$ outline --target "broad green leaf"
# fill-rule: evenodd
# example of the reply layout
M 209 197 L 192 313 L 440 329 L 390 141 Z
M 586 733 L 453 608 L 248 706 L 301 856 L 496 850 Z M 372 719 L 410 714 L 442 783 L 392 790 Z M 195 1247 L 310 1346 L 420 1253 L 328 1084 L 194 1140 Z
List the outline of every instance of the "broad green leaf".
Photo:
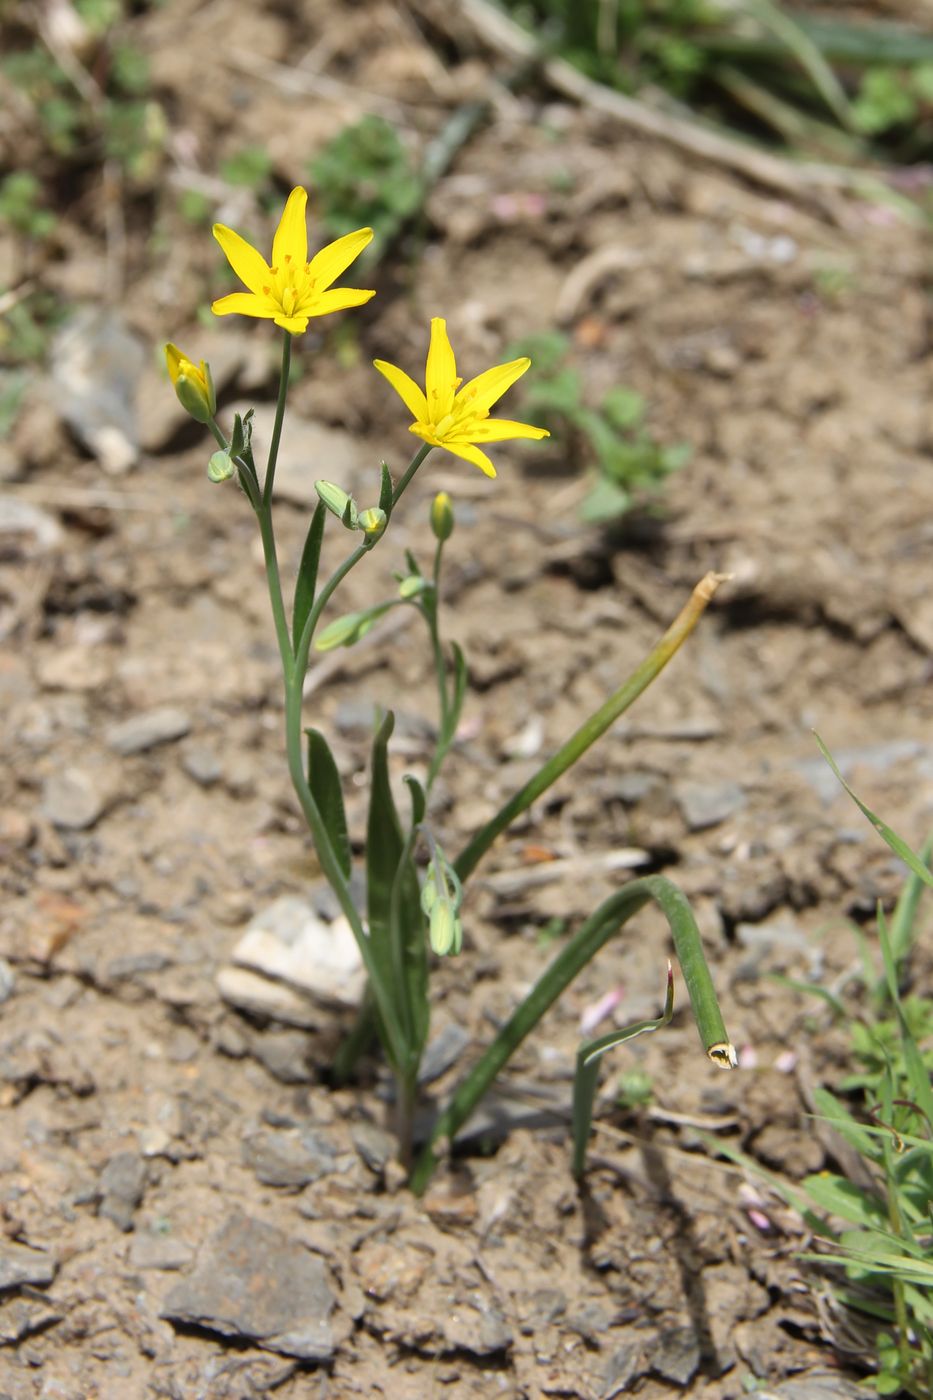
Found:
M 349 878 L 351 871 L 351 850 L 346 821 L 340 776 L 332 753 L 324 735 L 315 729 L 310 728 L 305 731 L 308 738 L 308 778 L 311 791 L 319 810 L 339 865 L 345 878 Z
M 821 752 L 845 790 L 886 843 L 914 874 L 929 886 L 933 887 L 933 873 L 908 844 L 870 810 L 858 797 L 843 777 L 839 769 L 819 735 L 813 732 Z
M 292 634 L 293 646 L 297 648 L 314 601 L 323 535 L 327 512 L 323 502 L 318 501 L 307 532 L 295 585 Z

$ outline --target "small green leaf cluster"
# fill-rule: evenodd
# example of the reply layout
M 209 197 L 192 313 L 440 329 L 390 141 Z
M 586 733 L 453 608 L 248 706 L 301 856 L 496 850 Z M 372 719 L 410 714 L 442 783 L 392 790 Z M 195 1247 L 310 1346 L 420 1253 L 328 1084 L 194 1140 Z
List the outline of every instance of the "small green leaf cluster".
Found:
M 84 28 L 79 50 L 73 57 L 73 70 L 65 67 L 47 47 L 42 32 L 27 23 L 27 11 L 6 30 L 6 52 L 0 60 L 0 73 L 17 91 L 34 116 L 33 132 L 37 133 L 44 148 L 38 159 L 47 154 L 83 170 L 105 158 L 118 162 L 124 174 L 136 187 L 151 188 L 159 174 L 168 130 L 163 111 L 152 96 L 148 60 L 128 36 L 133 9 L 128 0 L 100 0 L 97 4 L 75 5 L 76 16 Z
M 917 996 L 903 998 L 900 988 L 919 931 L 920 899 L 925 883 L 919 874 L 911 873 L 889 923 L 879 907 L 878 934 L 882 958 L 882 975 L 877 978 L 867 948 L 863 951 L 866 1005 L 861 1015 L 850 1014 L 836 998 L 822 997 L 846 1020 L 851 1052 L 862 1068 L 842 1081 L 835 1093 L 820 1087 L 814 1091 L 816 1109 L 861 1160 L 857 1179 L 830 1170 L 805 1178 L 798 1206 L 830 1251 L 829 1260 L 843 1270 L 847 1283 L 835 1289 L 841 1301 L 876 1320 L 867 1334 L 878 1372 L 872 1382 L 878 1395 L 904 1394 L 925 1400 L 933 1393 L 933 1174 L 933 1001 Z M 826 1253 L 807 1256 L 827 1263 Z M 922 857 L 928 862 L 931 847 L 928 843 Z
M 333 236 L 341 236 L 361 226 L 372 227 L 375 235 L 369 255 L 374 258 L 418 209 L 423 199 L 423 186 L 410 155 L 394 128 L 381 117 L 370 115 L 340 131 L 310 164 L 309 171 L 317 188 L 322 222 Z
M 609 391 L 596 409 L 586 403 L 582 372 L 572 363 L 570 341 L 557 331 L 526 339 L 512 348 L 512 353 L 530 355 L 533 364 L 525 379 L 523 411 L 549 429 L 557 444 L 582 459 L 591 476 L 591 487 L 581 506 L 581 516 L 590 523 L 607 524 L 657 497 L 669 475 L 686 464 L 692 451 L 686 443 L 664 445 L 658 442 L 646 425 L 647 407 L 642 394 L 620 384 Z

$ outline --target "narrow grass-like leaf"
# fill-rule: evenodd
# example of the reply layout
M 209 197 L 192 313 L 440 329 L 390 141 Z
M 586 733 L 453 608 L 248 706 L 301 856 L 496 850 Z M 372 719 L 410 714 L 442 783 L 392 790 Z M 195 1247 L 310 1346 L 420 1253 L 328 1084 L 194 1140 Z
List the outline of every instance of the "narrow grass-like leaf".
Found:
M 856 1120 L 838 1098 L 825 1088 L 818 1086 L 813 1089 L 814 1105 L 819 1112 L 843 1138 L 847 1142 L 861 1154 L 870 1158 L 877 1155 L 868 1128 Z
M 840 999 L 827 989 L 819 985 L 805 982 L 780 973 L 769 973 L 768 980 L 801 994 L 814 997 L 823 1001 L 827 1004 L 837 1017 L 844 1020 L 847 1014 L 846 1009 Z
M 835 775 L 857 806 L 890 848 L 926 885 L 933 887 L 933 873 L 916 852 L 861 801 L 843 777 L 831 754 L 818 734 L 814 732 L 816 741 L 822 753 Z
M 394 715 L 390 712 L 385 715 L 374 739 L 372 757 L 372 776 L 366 847 L 367 877 L 367 908 L 370 944 L 384 974 L 399 995 L 399 1003 L 404 1002 L 404 969 L 391 936 L 391 914 L 393 889 L 405 843 L 391 788 L 388 766 L 388 745 L 394 726 Z M 411 1043 L 411 1027 L 403 1005 L 397 1004 L 407 1050 Z
M 854 130 L 854 124 L 850 104 L 840 81 L 809 34 L 787 14 L 769 0 L 745 0 L 745 8 L 758 19 L 761 24 L 770 30 L 794 57 L 810 78 L 814 86 L 844 128 Z
M 601 1057 L 608 1051 L 643 1034 L 652 1032 L 669 1023 L 673 1015 L 674 997 L 673 969 L 668 961 L 665 1007 L 661 1015 L 654 1019 L 641 1021 L 622 1029 L 615 1030 L 595 1040 L 582 1043 L 577 1054 L 573 1096 L 573 1174 L 579 1178 L 584 1172 L 586 1150 L 592 1119 L 592 1111 Z
M 293 646 L 297 648 L 314 601 L 316 591 L 319 563 L 327 511 L 323 503 L 318 501 L 308 527 L 295 585 L 292 632 Z
M 345 878 L 349 879 L 351 871 L 351 849 L 346 820 L 340 776 L 331 750 L 324 735 L 314 728 L 309 728 L 305 730 L 308 740 L 308 779 L 310 788 L 331 842 L 336 858 Z
M 912 870 L 900 894 L 891 917 L 890 938 L 892 955 L 898 970 L 909 955 L 915 939 L 918 906 L 924 887 L 924 881 Z M 931 855 L 933 851 L 933 834 L 927 839 L 918 855 L 924 866 L 929 868 Z
M 405 776 L 411 797 L 412 809 L 410 829 L 400 854 L 392 888 L 390 907 L 390 934 L 394 964 L 401 967 L 404 981 L 402 991 L 406 1008 L 404 1013 L 409 1032 L 409 1078 L 414 1081 L 427 1036 L 430 1017 L 427 946 L 425 934 L 425 917 L 422 910 L 420 886 L 413 859 L 413 853 L 425 812 L 426 800 L 423 788 L 412 776 Z
M 650 876 L 631 882 L 609 898 L 589 917 L 566 946 L 560 951 L 457 1090 L 436 1123 L 412 1175 L 411 1184 L 416 1193 L 423 1191 L 437 1163 L 437 1145 L 441 1139 L 452 1139 L 504 1065 L 557 998 L 618 930 L 650 900 L 654 900 L 666 916 L 687 987 L 700 1038 L 708 1057 L 722 1068 L 736 1065 L 735 1050 L 729 1042 L 703 952 L 699 931 L 685 896 L 664 876 Z
M 912 1096 L 929 1123 L 933 1123 L 933 1087 L 920 1050 L 905 1018 L 897 981 L 897 974 L 891 942 L 883 912 L 879 906 L 877 920 L 888 990 L 896 1013 L 903 1057 Z

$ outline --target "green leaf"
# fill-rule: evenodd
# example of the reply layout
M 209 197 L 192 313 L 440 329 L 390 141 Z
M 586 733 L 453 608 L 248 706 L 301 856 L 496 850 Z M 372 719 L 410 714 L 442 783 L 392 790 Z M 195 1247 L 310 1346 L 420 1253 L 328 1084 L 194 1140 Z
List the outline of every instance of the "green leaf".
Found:
M 646 406 L 644 397 L 635 390 L 624 386 L 617 386 L 606 394 L 602 402 L 602 412 L 613 427 L 621 431 L 629 431 L 639 426 L 644 419 Z
M 334 757 L 324 735 L 314 728 L 305 729 L 308 740 L 308 778 L 311 791 L 319 810 L 344 878 L 349 879 L 351 871 L 351 848 L 348 833 L 340 778 Z
M 455 642 L 451 642 L 451 649 L 454 665 L 454 678 L 453 691 L 448 716 L 447 731 L 443 737 L 445 741 L 453 738 L 458 728 L 468 682 L 468 672 L 465 657 L 461 647 Z
M 664 1011 L 658 1018 L 640 1021 L 626 1028 L 613 1031 L 595 1040 L 582 1043 L 577 1054 L 573 1096 L 573 1172 L 576 1177 L 582 1176 L 585 1166 L 586 1148 L 592 1120 L 592 1111 L 601 1057 L 609 1050 L 643 1034 L 652 1032 L 669 1023 L 672 1017 L 674 1001 L 672 967 L 668 962 L 666 995 Z
M 332 650 L 339 646 L 349 647 L 360 641 L 383 615 L 395 604 L 395 600 L 364 611 L 346 614 L 332 621 L 317 637 L 314 644 L 316 651 L 323 652 Z
M 327 512 L 323 502 L 319 501 L 313 513 L 306 536 L 295 585 L 293 612 L 293 645 L 297 647 L 314 602 L 321 549 Z
M 924 883 L 918 874 L 911 871 L 898 899 L 891 919 L 890 934 L 892 956 L 898 969 L 908 956 L 914 941 L 917 909 L 923 891 Z M 920 859 L 925 866 L 929 867 L 931 854 L 933 854 L 933 834 L 927 839 L 919 854 Z
M 827 1172 L 806 1177 L 803 1184 L 810 1198 L 820 1209 L 854 1224 L 866 1227 L 881 1226 L 887 1224 L 887 1214 L 879 1198 L 844 1178 Z
M 933 873 L 907 844 L 860 800 L 845 780 L 827 748 L 818 734 L 814 730 L 814 735 L 821 752 L 837 778 L 855 803 L 887 844 L 902 861 L 927 885 L 933 887 Z
M 381 474 L 379 506 L 385 513 L 387 517 L 391 516 L 393 501 L 394 488 L 391 474 L 387 462 L 381 461 Z
M 393 947 L 390 939 L 392 894 L 405 842 L 392 791 L 388 766 L 388 745 L 394 726 L 394 714 L 387 712 L 374 738 L 372 757 L 372 778 L 366 843 L 367 883 L 367 906 L 370 940 L 375 955 L 383 965 L 394 986 L 401 992 L 405 970 L 393 961 Z

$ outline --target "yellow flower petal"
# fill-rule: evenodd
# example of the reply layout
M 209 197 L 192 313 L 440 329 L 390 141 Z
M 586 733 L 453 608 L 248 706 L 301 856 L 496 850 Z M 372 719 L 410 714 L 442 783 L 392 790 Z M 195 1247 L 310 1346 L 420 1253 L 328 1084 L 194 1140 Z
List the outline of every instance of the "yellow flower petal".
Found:
M 274 324 L 294 335 L 301 334 L 307 329 L 308 319 L 308 315 L 292 316 L 287 316 L 283 314 L 276 314 L 274 317 Z
M 167 343 L 165 346 L 166 359 L 171 381 L 173 385 L 176 383 L 181 372 L 181 364 L 186 358 L 180 350 L 173 343 Z
M 271 280 L 271 271 L 259 252 L 233 230 L 221 224 L 214 224 L 213 233 L 235 273 L 246 286 L 257 296 L 262 294 L 263 287 L 269 285 Z
M 540 440 L 550 436 L 549 430 L 513 421 L 495 418 L 482 420 L 462 430 L 464 440 L 471 442 L 494 442 L 512 439 L 527 439 Z M 455 431 L 452 437 L 459 438 L 461 432 Z
M 386 379 L 402 400 L 417 422 L 424 422 L 427 418 L 427 403 L 424 393 L 411 377 L 399 367 L 380 360 L 374 360 L 374 366 Z
M 456 366 L 455 359 L 446 328 L 446 320 L 436 317 L 431 320 L 431 337 L 426 363 L 425 380 L 428 409 L 428 421 L 436 424 L 451 412 L 457 387 Z
M 306 213 L 307 191 L 300 186 L 291 190 L 274 237 L 272 251 L 272 267 L 280 271 L 288 258 L 294 266 L 303 266 L 307 261 L 308 251 Z
M 363 228 L 347 234 L 321 249 L 312 259 L 309 266 L 309 275 L 322 289 L 327 287 L 343 273 L 373 239 L 373 229 Z
M 278 307 L 264 296 L 257 296 L 251 293 L 231 293 L 224 297 L 214 301 L 211 308 L 213 314 L 220 316 L 231 314 L 239 314 L 270 319 L 278 314 Z
M 375 295 L 375 291 L 346 288 L 336 288 L 324 292 L 314 298 L 308 309 L 308 314 L 312 316 L 324 315 L 365 304 Z
M 443 440 L 442 446 L 453 454 L 470 462 L 481 470 L 487 477 L 495 478 L 497 474 L 496 469 L 489 457 L 476 446 L 464 442 Z
M 530 366 L 531 361 L 527 356 L 486 370 L 464 385 L 457 395 L 457 408 L 467 412 L 480 414 L 487 413 L 508 388 L 520 378 Z

